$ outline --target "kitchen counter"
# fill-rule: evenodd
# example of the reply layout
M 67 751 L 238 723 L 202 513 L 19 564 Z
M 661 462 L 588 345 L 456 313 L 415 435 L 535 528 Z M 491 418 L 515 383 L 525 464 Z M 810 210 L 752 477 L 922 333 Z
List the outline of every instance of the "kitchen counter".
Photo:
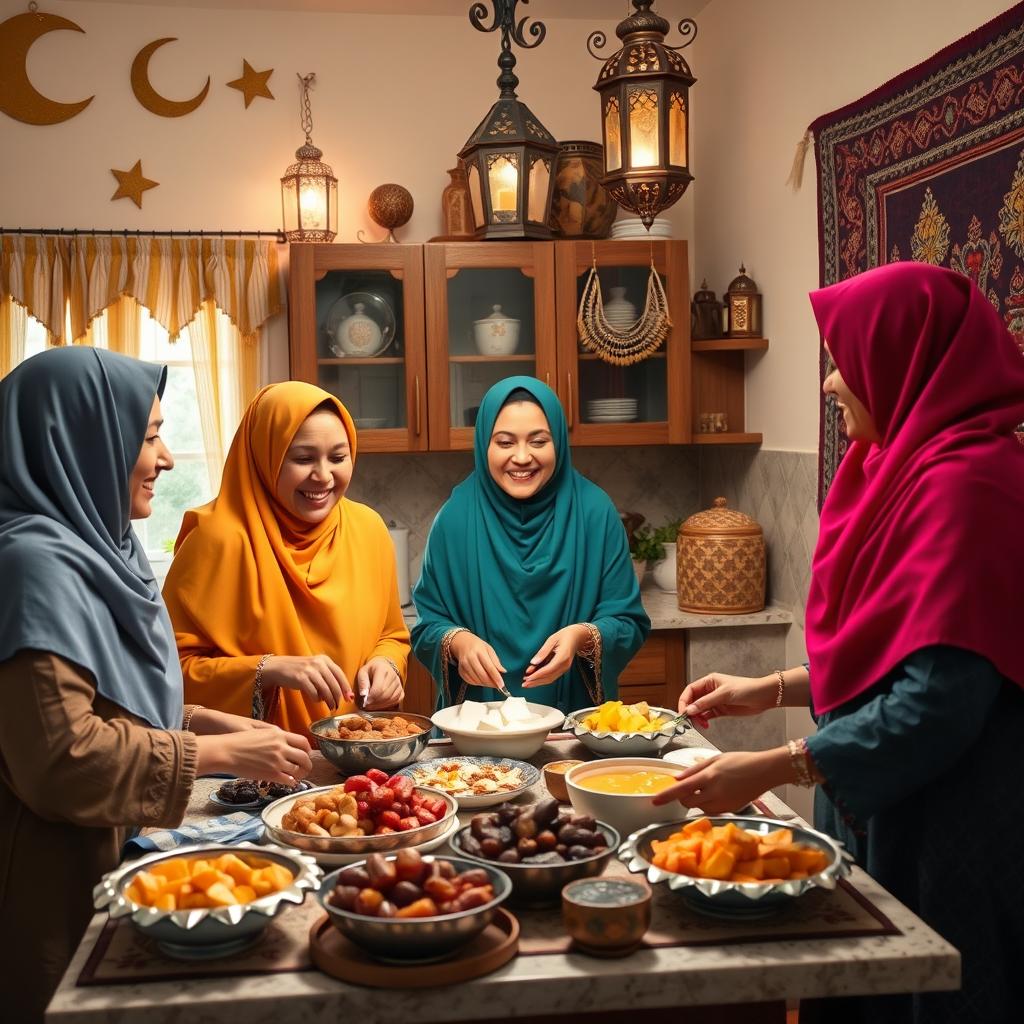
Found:
M 345 1019 L 367 1024 L 391 1024 L 395 1021 L 450 1022 L 561 1016 L 566 1021 L 623 1010 L 635 1021 L 660 1008 L 705 1007 L 692 1015 L 697 1020 L 783 1020 L 785 1000 L 856 994 L 948 990 L 959 986 L 959 953 L 856 867 L 849 880 L 899 929 L 899 934 L 855 938 L 838 937 L 644 949 L 624 959 L 600 960 L 577 954 L 523 955 L 488 976 L 447 988 L 387 991 L 351 986 L 314 971 L 188 980 L 186 966 L 178 980 L 75 988 L 75 983 L 105 921 L 106 914 L 96 914 L 46 1014 L 47 1021 L 66 1024 L 319 1024 Z M 571 738 L 548 744 L 534 762 L 538 763 L 582 750 Z M 201 779 L 188 811 L 193 821 L 209 812 Z M 318 754 L 313 780 L 325 785 L 338 777 Z M 796 816 L 770 793 L 763 800 L 773 815 L 794 820 Z M 723 1004 L 750 1004 L 723 1016 L 708 1008 Z M 706 738 L 687 735 L 681 741 L 701 746 Z M 437 746 L 430 746 L 424 756 L 439 756 Z M 691 1019 L 675 1010 L 672 1021 Z

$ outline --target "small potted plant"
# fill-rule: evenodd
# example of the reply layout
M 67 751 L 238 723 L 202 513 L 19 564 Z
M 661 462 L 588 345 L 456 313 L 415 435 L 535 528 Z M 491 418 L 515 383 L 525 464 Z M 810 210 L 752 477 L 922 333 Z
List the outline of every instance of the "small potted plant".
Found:
M 649 562 L 657 560 L 664 557 L 661 543 L 654 539 L 654 532 L 645 526 L 633 531 L 630 542 L 630 551 L 638 583 L 642 583 Z
M 669 522 L 653 531 L 651 540 L 659 548 L 656 556 L 657 560 L 653 570 L 653 579 L 657 587 L 666 592 L 675 593 L 677 588 L 676 571 L 676 541 L 681 523 L 681 518 Z

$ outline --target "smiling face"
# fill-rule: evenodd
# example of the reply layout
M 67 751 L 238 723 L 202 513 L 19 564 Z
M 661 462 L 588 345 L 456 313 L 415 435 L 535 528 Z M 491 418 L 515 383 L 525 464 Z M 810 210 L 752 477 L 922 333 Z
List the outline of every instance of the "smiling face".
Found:
M 552 477 L 556 466 L 556 453 L 548 422 L 542 409 L 531 401 L 511 402 L 502 408 L 495 422 L 487 453 L 489 472 L 499 487 L 515 499 L 524 500 L 539 492 Z
M 148 518 L 152 512 L 151 504 L 154 494 L 155 482 L 160 472 L 174 468 L 174 461 L 172 455 L 160 436 L 160 431 L 163 421 L 159 398 L 155 398 L 151 411 L 141 450 L 129 481 L 130 507 L 130 519 Z
M 822 389 L 825 394 L 834 394 L 837 405 L 843 416 L 847 437 L 852 441 L 864 441 L 879 444 L 881 438 L 869 411 L 851 390 L 843 379 L 838 368 L 833 361 L 827 343 L 825 348 L 828 353 L 832 370 L 825 378 Z
M 346 492 L 352 477 L 352 465 L 349 440 L 340 417 L 335 412 L 320 408 L 307 417 L 296 433 L 286 454 L 276 484 L 276 497 L 285 508 L 299 519 L 312 524 L 322 522 Z

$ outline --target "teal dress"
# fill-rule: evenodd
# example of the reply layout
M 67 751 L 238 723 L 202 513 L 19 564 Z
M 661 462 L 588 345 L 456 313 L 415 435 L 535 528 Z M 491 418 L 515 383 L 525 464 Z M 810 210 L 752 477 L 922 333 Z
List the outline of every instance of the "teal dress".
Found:
M 504 379 L 489 390 L 482 401 L 476 423 L 473 473 L 457 486 L 437 516 L 429 534 L 419 580 L 413 592 L 419 618 L 412 632 L 413 650 L 437 683 L 437 706 L 498 698 L 496 691 L 466 684 L 458 675 L 455 664 L 442 665 L 441 648 L 445 634 L 463 626 L 492 645 L 506 670 L 505 683 L 512 694 L 568 712 L 616 697 L 618 676 L 645 640 L 651 625 L 642 605 L 622 523 L 608 495 L 572 468 L 565 417 L 554 391 L 532 377 L 520 376 Z M 538 493 L 525 501 L 511 497 L 491 478 L 486 455 L 497 416 L 509 395 L 519 387 L 535 395 L 548 420 L 556 454 L 554 475 Z M 593 666 L 578 656 L 569 671 L 550 685 L 524 690 L 522 682 L 528 663 L 549 636 L 561 628 L 586 621 L 601 631 L 601 651 Z
M 843 841 L 862 868 L 961 952 L 963 988 L 958 992 L 815 1001 L 801 1005 L 801 1024 L 863 1022 L 867 1024 L 987 1024 L 1018 1019 L 1024 1000 L 1024 878 L 1020 863 L 1024 842 L 1024 804 L 1021 797 L 1020 750 L 1024 733 L 1024 690 L 1002 677 L 987 658 L 959 648 L 933 645 L 916 651 L 867 692 L 818 718 L 819 732 L 807 739 L 808 750 L 827 781 L 815 794 L 815 826 Z

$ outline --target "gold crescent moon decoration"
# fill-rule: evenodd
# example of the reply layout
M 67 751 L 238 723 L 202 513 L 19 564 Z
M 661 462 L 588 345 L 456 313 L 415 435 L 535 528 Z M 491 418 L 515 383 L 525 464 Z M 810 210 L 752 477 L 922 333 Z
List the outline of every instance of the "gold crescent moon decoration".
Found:
M 36 125 L 46 125 L 60 123 L 75 116 L 91 103 L 93 96 L 75 103 L 62 103 L 48 98 L 36 90 L 29 78 L 26 67 L 28 52 L 34 42 L 43 35 L 56 30 L 69 30 L 85 33 L 80 26 L 71 21 L 55 15 L 32 11 L 14 16 L 0 24 L 0 109 L 9 116 L 24 123 Z
M 178 101 L 169 100 L 158 93 L 151 85 L 148 75 L 148 66 L 153 53 L 164 44 L 176 41 L 176 37 L 168 37 L 152 41 L 140 50 L 133 61 L 131 69 L 131 83 L 134 94 L 143 107 L 159 116 L 170 117 L 178 117 L 186 115 L 199 107 L 206 97 L 210 86 L 209 76 L 201 92 L 190 100 Z

